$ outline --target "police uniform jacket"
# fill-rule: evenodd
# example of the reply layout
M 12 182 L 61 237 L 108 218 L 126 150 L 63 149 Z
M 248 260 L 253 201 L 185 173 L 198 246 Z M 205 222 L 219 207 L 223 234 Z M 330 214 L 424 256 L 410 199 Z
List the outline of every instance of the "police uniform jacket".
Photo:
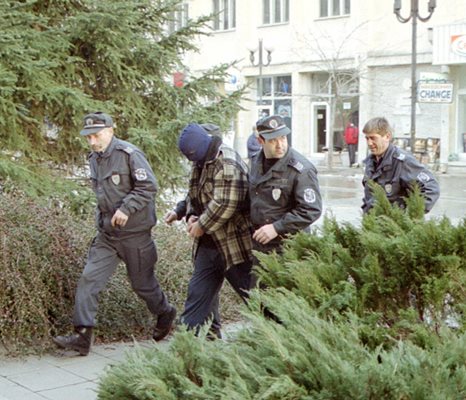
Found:
M 157 183 L 153 172 L 144 154 L 135 146 L 125 141 L 113 137 L 107 149 L 102 153 L 92 152 L 89 157 L 91 182 L 97 199 L 96 220 L 97 229 L 102 232 L 117 236 L 150 230 L 156 224 L 154 197 L 157 190 Z M 114 214 L 118 209 L 130 217 L 124 227 L 111 227 L 111 220 Z
M 243 263 L 251 259 L 252 241 L 252 233 L 249 215 L 247 166 L 235 150 L 222 143 L 218 149 L 218 153 L 212 160 L 206 161 L 201 168 L 194 163 L 191 173 L 188 196 L 188 206 L 187 215 L 197 215 L 199 224 L 206 234 L 210 235 L 223 257 L 227 268 Z M 195 256 L 199 243 L 199 237 L 194 240 L 193 252 Z
M 390 144 L 381 160 L 377 164 L 376 157 L 372 154 L 364 160 L 365 166 L 365 172 L 363 180 L 364 194 L 362 209 L 366 213 L 373 207 L 374 203 L 373 194 L 367 182 L 371 180 L 383 187 L 388 199 L 391 203 L 395 203 L 404 209 L 405 205 L 404 198 L 408 196 L 413 184 L 417 184 L 421 192 L 425 199 L 425 212 L 430 211 L 440 195 L 439 186 L 433 175 L 424 165 L 417 161 L 413 155 L 400 149 L 394 145 Z
M 262 151 L 254 157 L 251 168 L 250 180 L 251 219 L 255 230 L 266 224 L 273 224 L 278 235 L 292 234 L 305 229 L 309 229 L 309 225 L 316 221 L 320 217 L 322 210 L 322 204 L 316 169 L 310 161 L 290 147 L 286 154 L 280 159 L 264 174 L 263 169 L 264 152 Z

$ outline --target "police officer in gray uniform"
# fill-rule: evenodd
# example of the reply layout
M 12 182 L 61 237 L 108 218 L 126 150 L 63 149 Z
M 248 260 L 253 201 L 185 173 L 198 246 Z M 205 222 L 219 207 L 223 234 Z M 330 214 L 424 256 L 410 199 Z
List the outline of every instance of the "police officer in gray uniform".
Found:
M 365 172 L 363 180 L 364 194 L 362 209 L 365 214 L 373 207 L 375 199 L 368 182 L 372 181 L 384 188 L 387 197 L 390 202 L 404 208 L 405 204 L 405 199 L 414 185 L 418 185 L 425 201 L 425 213 L 429 212 L 437 201 L 440 194 L 439 185 L 432 173 L 411 154 L 400 149 L 391 143 L 393 132 L 391 126 L 385 118 L 377 117 L 368 121 L 363 129 L 369 149 L 371 153 L 364 161 L 365 165 Z
M 253 237 L 253 249 L 261 252 L 280 251 L 283 239 L 286 235 L 295 233 L 302 230 L 309 230 L 311 225 L 320 217 L 322 210 L 322 204 L 316 169 L 311 162 L 295 150 L 288 146 L 287 137 L 291 132 L 279 115 L 263 117 L 256 124 L 259 142 L 262 147 L 261 151 L 252 159 L 250 176 L 249 191 L 251 206 L 251 218 L 254 230 Z
M 156 178 L 144 154 L 134 145 L 114 137 L 112 117 L 104 113 L 97 112 L 84 116 L 84 128 L 80 133 L 85 136 L 92 150 L 89 158 L 92 186 L 97 199 L 96 224 L 98 232 L 91 245 L 85 267 L 77 287 L 73 319 L 75 333 L 68 336 L 58 336 L 52 339 L 61 348 L 74 350 L 85 356 L 89 353 L 98 305 L 98 296 L 116 269 L 121 260 L 126 264 L 127 271 L 133 290 L 145 301 L 150 312 L 158 317 L 152 338 L 157 341 L 163 339 L 169 332 L 176 315 L 176 308 L 169 304 L 154 274 L 154 266 L 157 260 L 157 253 L 155 244 L 151 237 L 151 229 L 156 223 L 154 196 L 157 190 Z

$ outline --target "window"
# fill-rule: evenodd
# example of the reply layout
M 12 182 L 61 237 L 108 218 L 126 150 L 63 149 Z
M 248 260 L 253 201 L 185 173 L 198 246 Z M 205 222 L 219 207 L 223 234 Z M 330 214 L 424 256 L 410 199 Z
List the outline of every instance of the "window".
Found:
M 325 17 L 337 16 L 344 15 L 349 15 L 351 7 L 350 6 L 351 0 L 320 0 L 320 17 L 324 18 Z
M 187 25 L 188 15 L 188 4 L 186 3 L 182 3 L 181 5 L 180 3 L 178 10 L 175 11 L 171 13 L 170 19 L 168 23 L 168 29 L 169 33 L 172 33 L 178 30 Z
M 236 5 L 235 0 L 213 0 L 213 12 L 215 15 L 214 26 L 214 30 L 220 31 L 234 29 L 236 26 Z
M 271 24 L 287 22 L 289 21 L 289 0 L 263 0 L 263 24 L 268 25 L 266 24 Z

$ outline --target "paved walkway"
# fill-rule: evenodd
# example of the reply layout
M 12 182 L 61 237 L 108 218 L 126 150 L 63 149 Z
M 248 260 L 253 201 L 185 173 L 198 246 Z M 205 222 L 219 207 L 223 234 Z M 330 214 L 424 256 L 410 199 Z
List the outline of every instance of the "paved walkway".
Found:
M 103 376 L 107 369 L 125 359 L 126 353 L 134 350 L 136 346 L 147 348 L 157 347 L 163 350 L 168 348 L 170 337 L 157 343 L 152 340 L 125 343 L 121 342 L 104 345 L 97 345 L 93 346 L 88 356 L 79 356 L 77 352 L 59 350 L 41 357 L 33 356 L 21 358 L 7 358 L 0 356 L 0 400 L 96 400 L 99 378 Z M 222 330 L 224 340 L 230 340 L 242 325 L 242 321 L 225 325 Z
M 62 352 L 58 351 L 54 354 L 45 355 L 41 357 L 11 358 L 0 360 L 0 400 L 97 400 L 97 386 L 99 377 L 112 365 L 124 359 L 125 353 L 135 347 L 136 343 L 114 343 L 110 345 L 100 345 L 94 346 L 88 356 L 83 357 L 72 351 L 68 352 Z M 165 340 L 157 344 L 152 341 L 140 342 L 136 345 L 145 347 L 158 346 L 162 348 L 167 346 L 169 342 Z

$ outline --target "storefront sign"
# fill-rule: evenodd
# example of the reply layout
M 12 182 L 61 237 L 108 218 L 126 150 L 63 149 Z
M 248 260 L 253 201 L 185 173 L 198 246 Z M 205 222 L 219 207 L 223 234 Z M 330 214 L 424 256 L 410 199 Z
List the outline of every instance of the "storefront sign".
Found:
M 431 103 L 451 103 L 453 100 L 453 83 L 433 83 L 419 82 L 418 87 L 418 102 Z

